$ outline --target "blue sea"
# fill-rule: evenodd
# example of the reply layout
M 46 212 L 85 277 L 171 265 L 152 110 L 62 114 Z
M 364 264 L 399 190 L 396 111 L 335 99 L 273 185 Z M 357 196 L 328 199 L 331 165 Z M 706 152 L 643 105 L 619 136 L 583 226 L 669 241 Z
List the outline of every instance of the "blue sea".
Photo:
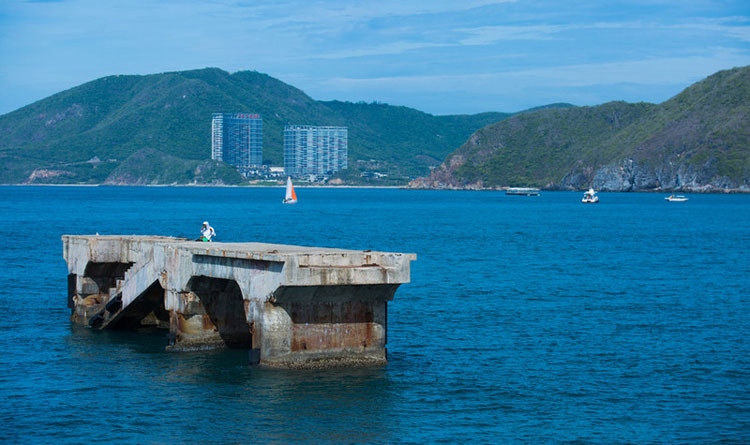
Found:
M 298 189 L 299 205 L 282 206 L 283 188 L 0 187 L 4 245 L 0 251 L 0 441 L 8 443 L 79 443 L 101 441 L 120 443 L 313 443 L 560 442 L 750 442 L 750 195 L 691 195 L 686 203 L 667 203 L 660 194 L 601 193 L 599 205 L 582 205 L 580 192 L 544 192 L 538 197 L 507 196 L 499 192 L 417 191 L 391 189 Z M 250 241 L 416 253 L 409 284 L 401 285 L 388 309 L 388 365 L 381 368 L 310 370 L 281 370 L 250 366 L 245 351 L 167 353 L 165 335 L 90 330 L 71 325 L 66 304 L 66 265 L 62 256 L 61 234 L 150 234 L 196 237 L 204 219 L 217 229 L 217 241 Z

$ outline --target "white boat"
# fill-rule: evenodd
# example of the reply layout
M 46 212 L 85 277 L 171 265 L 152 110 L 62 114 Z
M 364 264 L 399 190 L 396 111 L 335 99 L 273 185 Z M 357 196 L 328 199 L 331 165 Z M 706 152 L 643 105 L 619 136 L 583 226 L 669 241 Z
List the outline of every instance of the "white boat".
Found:
M 669 196 L 664 199 L 670 202 L 683 202 L 688 201 L 688 198 L 682 195 L 671 195 Z
M 288 177 L 287 181 L 285 197 L 282 202 L 285 204 L 293 204 L 297 203 L 297 197 L 290 177 Z
M 597 193 L 591 187 L 589 190 L 585 192 L 582 199 L 582 203 L 598 203 L 599 201 L 599 197 L 595 194 Z
M 536 188 L 522 187 L 510 187 L 506 189 L 506 195 L 525 196 L 540 196 L 540 189 Z

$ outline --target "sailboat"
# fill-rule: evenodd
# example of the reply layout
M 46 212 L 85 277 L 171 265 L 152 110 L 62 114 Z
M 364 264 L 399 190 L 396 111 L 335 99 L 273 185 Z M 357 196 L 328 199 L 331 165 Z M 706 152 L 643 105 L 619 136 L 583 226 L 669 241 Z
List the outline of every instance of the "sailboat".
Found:
M 284 200 L 282 202 L 285 204 L 293 204 L 297 203 L 297 197 L 290 177 L 288 177 L 286 187 L 286 191 Z

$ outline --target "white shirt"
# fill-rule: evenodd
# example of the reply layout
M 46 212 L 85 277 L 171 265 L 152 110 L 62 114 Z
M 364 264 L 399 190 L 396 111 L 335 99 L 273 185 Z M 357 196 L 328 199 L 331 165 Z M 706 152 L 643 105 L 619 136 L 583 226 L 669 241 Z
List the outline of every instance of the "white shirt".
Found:
M 202 227 L 201 232 L 202 236 L 208 239 L 209 241 L 214 235 L 215 237 L 215 232 L 213 228 L 210 225 Z

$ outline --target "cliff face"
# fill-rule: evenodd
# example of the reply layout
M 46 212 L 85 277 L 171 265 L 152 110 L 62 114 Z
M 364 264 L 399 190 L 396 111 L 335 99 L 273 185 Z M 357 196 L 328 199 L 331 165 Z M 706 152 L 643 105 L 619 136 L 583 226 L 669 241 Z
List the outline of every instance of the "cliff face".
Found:
M 582 189 L 590 187 L 601 190 L 618 191 L 656 190 L 673 191 L 716 191 L 721 190 L 750 191 L 750 66 L 717 73 L 693 85 L 661 105 L 614 102 L 594 107 L 582 107 L 557 110 L 544 110 L 517 115 L 479 130 L 427 177 L 411 181 L 410 186 L 416 188 L 495 188 L 510 186 L 532 186 L 550 189 Z
M 695 166 L 686 163 L 678 164 L 666 163 L 655 168 L 637 163 L 630 158 L 617 165 L 612 165 L 600 168 L 595 174 L 591 183 L 594 189 L 608 191 L 646 191 L 650 190 L 707 192 L 714 191 L 750 191 L 750 175 L 745 176 L 741 182 L 718 173 L 714 160 L 710 160 L 704 164 Z M 566 188 L 583 188 L 567 186 Z

